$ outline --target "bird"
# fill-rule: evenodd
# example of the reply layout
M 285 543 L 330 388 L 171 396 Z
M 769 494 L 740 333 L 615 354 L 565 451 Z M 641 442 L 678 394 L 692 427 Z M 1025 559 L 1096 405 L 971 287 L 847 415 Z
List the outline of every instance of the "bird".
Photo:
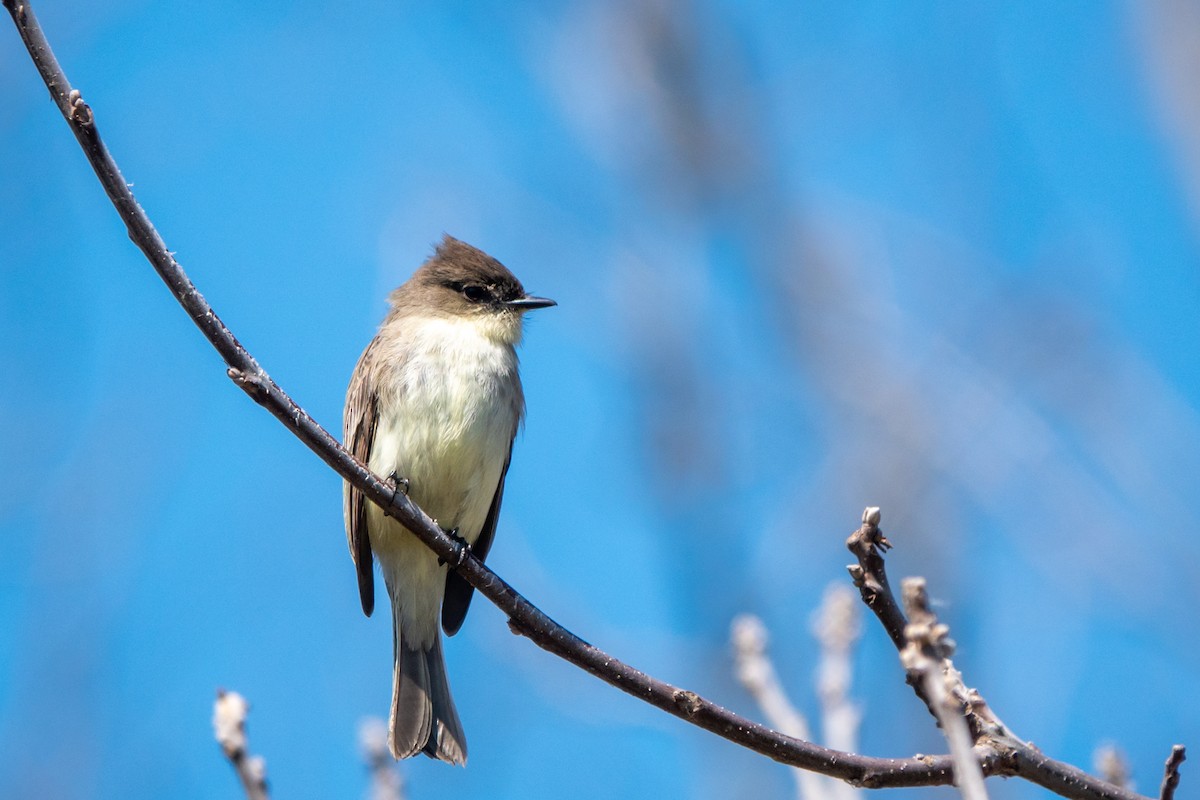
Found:
M 390 310 L 358 360 L 348 387 L 343 420 L 344 441 L 350 452 L 378 476 L 387 476 L 441 527 L 483 560 L 492 547 L 516 433 L 523 421 L 525 405 L 516 352 L 527 311 L 556 305 L 555 301 L 527 294 L 519 280 L 499 260 L 447 234 L 410 278 L 389 295 Z M 392 755 L 398 760 L 421 754 L 449 763 L 465 766 L 468 747 L 446 673 L 439 623 L 448 637 L 461 629 L 474 589 L 399 522 L 386 514 L 347 481 L 343 491 L 345 526 L 364 613 L 369 617 L 375 605 L 373 558 L 378 560 L 393 614 L 393 678 L 388 740 Z

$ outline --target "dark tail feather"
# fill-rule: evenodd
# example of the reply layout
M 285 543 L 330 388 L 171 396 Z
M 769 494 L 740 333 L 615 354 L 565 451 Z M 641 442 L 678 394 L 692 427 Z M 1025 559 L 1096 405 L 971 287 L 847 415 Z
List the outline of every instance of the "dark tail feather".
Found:
M 450 691 L 444 660 L 441 635 L 436 633 L 433 647 L 425 653 L 428 674 L 430 679 L 429 694 L 432 702 L 433 728 L 424 750 L 430 756 L 452 764 L 465 765 L 467 758 L 466 739 Z
M 441 638 L 436 632 L 433 646 L 427 650 L 406 647 L 396 623 L 394 638 L 394 671 L 389 743 L 393 756 L 399 760 L 423 752 L 432 757 L 452 764 L 465 765 L 467 758 L 465 736 L 451 696 L 442 653 Z

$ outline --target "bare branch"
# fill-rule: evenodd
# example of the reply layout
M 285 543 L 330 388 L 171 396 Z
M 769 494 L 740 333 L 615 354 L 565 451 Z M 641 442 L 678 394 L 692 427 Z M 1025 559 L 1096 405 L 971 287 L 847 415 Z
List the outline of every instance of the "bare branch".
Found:
M 821 730 L 823 743 L 832 748 L 849 752 L 858 752 L 858 736 L 862 716 L 860 708 L 848 697 L 853 674 L 852 659 L 855 646 L 861 636 L 860 611 L 853 590 L 840 582 L 831 584 L 826 589 L 822 604 L 814 616 L 813 632 L 820 643 L 820 661 L 817 672 L 817 691 L 822 711 Z M 839 783 L 832 787 L 836 800 L 857 800 L 861 795 L 860 791 L 845 783 Z
M 851 678 L 850 655 L 860 635 L 858 606 L 852 590 L 841 584 L 830 584 L 822 605 L 814 615 L 812 629 L 821 646 L 821 659 L 817 674 L 817 691 L 822 707 L 822 741 L 828 746 L 848 752 L 857 751 L 857 732 L 860 719 L 859 709 L 847 698 Z M 731 640 L 735 656 L 735 673 L 739 681 L 757 702 L 768 722 L 782 732 L 801 739 L 814 740 L 806 718 L 792 703 L 783 688 L 776 669 L 767 653 L 768 633 L 761 619 L 746 613 L 734 619 L 731 628 Z M 844 782 L 830 784 L 811 772 L 795 769 L 793 773 L 798 797 L 807 800 L 823 800 L 827 798 L 854 800 L 859 794 L 858 790 Z
M 971 731 L 963 714 L 965 706 L 956 698 L 956 691 L 961 685 L 961 677 L 950 661 L 954 648 L 947 626 L 939 622 L 929 606 L 924 578 L 908 578 L 903 581 L 902 592 L 909 620 L 905 633 L 907 643 L 900 653 L 901 661 L 909 674 L 916 674 L 923 685 L 948 743 L 954 760 L 955 782 L 964 800 L 987 800 L 984 779 L 974 752 Z
M 955 689 L 965 707 L 965 717 L 985 775 L 994 774 L 987 765 L 991 759 L 998 759 L 1012 767 L 1013 773 L 1065 797 L 1072 798 L 1105 798 L 1130 800 L 1141 796 L 1124 787 L 1105 782 L 1073 766 L 1048 758 L 1033 745 L 1019 739 L 998 719 L 978 692 L 964 686 L 956 670 L 957 683 Z M 863 513 L 861 526 L 847 540 L 847 547 L 857 556 L 858 564 L 849 565 L 848 569 L 864 601 L 880 620 L 900 651 L 906 646 L 905 633 L 908 623 L 890 588 L 881 551 L 892 547 L 878 526 L 882 516 L 878 507 L 869 507 Z M 908 682 L 936 719 L 936 708 L 923 683 L 910 671 Z
M 882 556 L 892 546 L 879 527 L 882 511 L 877 507 L 868 507 L 863 511 L 861 527 L 848 538 L 847 547 L 857 556 L 859 564 L 847 567 L 865 603 L 877 616 L 898 650 L 906 645 L 904 631 L 906 620 L 890 589 Z
M 817 677 L 817 692 L 822 705 L 822 740 L 831 747 L 852 752 L 858 750 L 858 732 L 861 720 L 861 711 L 849 698 L 849 690 L 852 679 L 852 653 L 861 635 L 860 612 L 852 590 L 840 582 L 827 587 L 821 606 L 813 617 L 813 632 L 821 645 L 821 657 Z
M 874 611 L 898 650 L 903 651 L 908 644 L 908 623 L 890 588 L 882 555 L 891 545 L 879 527 L 881 516 L 879 507 L 868 507 L 863 514 L 863 525 L 848 538 L 847 546 L 858 558 L 859 563 L 847 567 L 865 603 Z M 989 708 L 979 693 L 964 686 L 960 674 L 955 671 L 957 678 L 955 692 L 966 709 L 966 718 L 973 742 L 987 736 L 1003 748 L 1019 742 Z M 940 719 L 937 707 L 929 696 L 920 675 L 910 670 L 906 679 L 934 717 Z
M 371 800 L 404 800 L 405 796 L 403 778 L 389 750 L 387 743 L 387 727 L 382 719 L 372 717 L 361 721 L 359 728 L 359 742 L 362 753 L 371 775 L 371 786 L 367 796 Z
M 1175 745 L 1165 764 L 1163 781 L 1160 792 L 1160 800 L 1172 800 L 1180 779 L 1179 769 L 1186 757 L 1185 747 L 1181 745 Z
M 264 758 L 249 755 L 248 744 L 245 728 L 249 706 L 244 697 L 237 693 L 218 689 L 214 705 L 213 724 L 215 737 L 238 776 L 248 800 L 269 800 Z
M 781 732 L 799 739 L 813 740 L 807 720 L 792 704 L 781 684 L 774 666 L 766 652 L 768 637 L 766 628 L 761 619 L 753 615 L 745 614 L 734 619 L 731 628 L 731 641 L 734 648 L 736 677 L 758 704 L 768 722 Z M 829 794 L 820 776 L 812 772 L 793 768 L 793 773 L 798 797 L 802 800 L 826 800 Z

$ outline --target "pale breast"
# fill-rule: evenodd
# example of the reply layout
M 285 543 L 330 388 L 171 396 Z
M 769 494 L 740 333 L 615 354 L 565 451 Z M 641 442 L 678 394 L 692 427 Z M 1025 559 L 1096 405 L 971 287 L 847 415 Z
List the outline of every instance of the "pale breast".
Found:
M 511 345 L 494 341 L 469 320 L 426 319 L 406 326 L 404 339 L 385 359 L 384 378 L 379 385 L 381 413 L 370 457 L 370 468 L 381 476 L 394 472 L 410 481 L 410 497 L 446 529 L 457 529 L 470 542 L 478 536 L 495 492 L 523 406 L 515 351 Z

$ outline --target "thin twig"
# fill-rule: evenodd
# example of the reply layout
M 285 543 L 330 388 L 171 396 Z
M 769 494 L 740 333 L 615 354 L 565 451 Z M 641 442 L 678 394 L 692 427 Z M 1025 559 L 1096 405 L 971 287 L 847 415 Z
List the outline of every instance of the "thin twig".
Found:
M 924 578 L 906 578 L 902 585 L 902 594 L 909 621 L 905 630 L 906 645 L 900 652 L 900 658 L 907 672 L 918 676 L 933 707 L 954 759 L 955 781 L 963 800 L 987 800 L 984 778 L 974 751 L 974 744 L 964 712 L 964 707 L 954 693 L 961 681 L 949 658 L 955 648 L 947 626 L 938 622 L 929 605 Z
M 361 721 L 359 728 L 359 738 L 360 748 L 371 775 L 371 785 L 367 797 L 371 800 L 404 800 L 405 795 L 403 778 L 388 748 L 386 723 L 381 719 L 372 717 Z
M 1115 786 L 1071 765 L 1048 758 L 1032 744 L 1020 740 L 998 719 L 978 692 L 963 685 L 959 674 L 955 691 L 965 708 L 965 717 L 984 775 L 994 774 L 987 765 L 991 759 L 999 759 L 1012 769 L 1012 773 L 1068 798 L 1104 798 L 1129 800 L 1143 796 L 1122 786 Z M 900 650 L 904 648 L 907 621 L 890 588 L 882 555 L 891 545 L 879 527 L 881 516 L 879 507 L 869 507 L 863 513 L 861 526 L 847 540 L 847 545 L 859 562 L 847 567 L 864 601 L 880 620 L 889 636 Z M 935 706 L 922 682 L 909 672 L 909 683 L 936 719 Z
M 850 700 L 849 692 L 853 674 L 852 661 L 855 646 L 861 636 L 860 613 L 858 604 L 851 589 L 840 582 L 831 584 L 826 590 L 821 606 L 814 615 L 812 629 L 820 645 L 821 658 L 817 673 L 817 692 L 822 708 L 822 741 L 832 748 L 854 752 L 858 749 L 858 734 L 862 716 L 860 708 Z
M 1165 764 L 1163 781 L 1160 792 L 1160 800 L 1172 800 L 1180 779 L 1180 767 L 1186 757 L 1185 747 L 1181 745 L 1175 745 Z
M 813 740 L 807 720 L 791 702 L 783 688 L 774 666 L 766 652 L 768 637 L 766 628 L 761 619 L 751 614 L 744 614 L 735 618 L 731 626 L 731 642 L 734 649 L 736 678 L 755 700 L 769 723 L 785 734 L 804 740 Z M 798 800 L 827 800 L 829 793 L 822 777 L 810 771 L 792 768 Z
M 847 540 L 846 545 L 856 557 L 858 562 L 847 567 L 855 586 L 859 589 L 862 600 L 881 622 L 885 631 L 899 652 L 906 646 L 905 629 L 907 621 L 890 587 L 884 565 L 883 554 L 893 546 L 879 527 L 881 512 L 878 507 L 867 507 L 863 513 L 861 526 Z M 930 712 L 936 717 L 936 713 L 920 682 L 915 682 L 910 678 L 909 683 Z
M 249 705 L 243 696 L 237 693 L 218 689 L 214 705 L 213 724 L 215 738 L 238 776 L 248 800 L 269 800 L 264 758 L 249 755 L 247 735 L 245 729 Z
M 812 630 L 820 645 L 820 660 L 817 672 L 816 688 L 821 707 L 821 742 L 832 748 L 849 752 L 858 752 L 858 735 L 862 717 L 861 708 L 850 699 L 849 693 L 853 675 L 852 660 L 855 647 L 861 635 L 860 610 L 854 591 L 841 581 L 827 586 L 820 609 L 814 614 Z M 844 783 L 833 785 L 834 800 L 858 800 L 862 791 Z
M 33 61 L 133 239 L 194 322 L 226 362 L 228 376 L 345 479 L 424 542 L 438 556 L 452 563 L 462 555 L 456 570 L 483 595 L 509 615 L 511 628 L 546 649 L 618 688 L 684 720 L 783 763 L 810 769 L 868 788 L 950 784 L 952 778 L 950 756 L 903 759 L 872 758 L 828 749 L 767 729 L 690 692 L 654 679 L 593 647 L 550 619 L 467 551 L 462 551 L 433 521 L 407 497 L 358 462 L 279 387 L 228 330 L 182 270 L 136 200 L 98 134 L 92 112 L 59 66 L 28 2 L 3 0 Z M 1061 795 L 1080 799 L 1111 798 L 1130 800 L 1139 797 L 1082 774 L 1086 780 L 1068 780 L 1074 768 L 1047 760 L 1034 764 L 997 753 L 984 755 L 981 765 L 986 774 L 1020 774 L 1044 786 L 1062 786 Z
M 881 513 L 878 507 L 869 507 L 863 513 L 861 527 L 847 539 L 847 546 L 857 557 L 859 563 L 847 567 L 864 601 L 880 620 L 899 651 L 903 651 L 908 644 L 908 621 L 891 591 L 882 554 L 892 546 L 879 527 Z M 965 717 L 973 742 L 988 738 L 1001 750 L 1023 743 L 1015 737 L 991 710 L 978 692 L 965 686 L 956 670 L 958 678 L 953 691 L 965 708 Z M 910 671 L 906 679 L 934 717 L 940 719 L 938 708 L 929 696 L 920 674 Z

